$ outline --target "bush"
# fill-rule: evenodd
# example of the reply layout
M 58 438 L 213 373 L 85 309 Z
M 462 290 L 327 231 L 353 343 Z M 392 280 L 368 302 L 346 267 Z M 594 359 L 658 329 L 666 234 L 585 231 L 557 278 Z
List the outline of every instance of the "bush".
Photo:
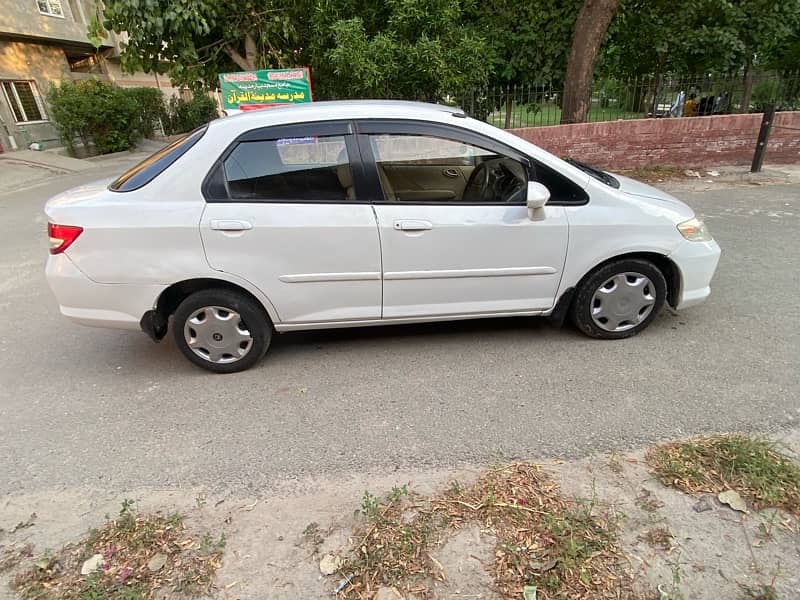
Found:
M 98 155 L 131 149 L 141 138 L 153 135 L 156 121 L 164 113 L 161 91 L 153 88 L 119 88 L 98 80 L 72 81 L 50 88 L 47 95 L 51 113 L 64 143 L 72 154 L 75 150 L 74 142 L 77 137 L 86 149 L 93 141 Z
M 148 87 L 138 87 L 134 88 L 127 88 L 122 91 L 131 96 L 137 104 L 138 113 L 138 129 L 141 136 L 145 138 L 152 137 L 155 133 L 159 119 L 163 119 L 165 115 L 165 104 L 163 94 L 160 89 Z
M 164 127 L 166 135 L 171 135 L 191 131 L 204 124 L 218 117 L 217 104 L 212 98 L 204 94 L 199 94 L 187 101 L 177 97 L 172 97 L 167 105 L 164 121 Z

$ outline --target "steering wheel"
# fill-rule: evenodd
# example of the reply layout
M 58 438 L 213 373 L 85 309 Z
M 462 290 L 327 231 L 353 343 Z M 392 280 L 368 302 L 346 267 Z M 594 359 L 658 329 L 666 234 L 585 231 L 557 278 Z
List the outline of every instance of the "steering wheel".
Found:
M 492 202 L 494 199 L 494 192 L 493 185 L 491 185 L 492 173 L 490 166 L 491 161 L 481 163 L 472 172 L 467 182 L 463 195 L 463 202 Z
M 511 159 L 499 158 L 482 162 L 471 174 L 464 191 L 463 198 L 464 202 L 494 203 L 499 202 L 518 202 L 523 185 L 512 169 L 507 166 L 506 161 Z

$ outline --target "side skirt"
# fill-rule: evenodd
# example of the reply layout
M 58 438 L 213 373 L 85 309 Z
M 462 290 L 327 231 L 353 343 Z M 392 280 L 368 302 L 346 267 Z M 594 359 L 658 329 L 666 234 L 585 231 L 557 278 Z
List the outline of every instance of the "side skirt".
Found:
M 281 332 L 300 330 L 324 329 L 371 326 L 399 324 L 406 324 L 449 321 L 505 317 L 536 316 L 546 315 L 549 311 L 534 310 L 536 311 L 527 311 L 490 313 L 442 315 L 418 317 L 363 320 L 294 323 L 285 323 L 275 324 L 276 331 Z

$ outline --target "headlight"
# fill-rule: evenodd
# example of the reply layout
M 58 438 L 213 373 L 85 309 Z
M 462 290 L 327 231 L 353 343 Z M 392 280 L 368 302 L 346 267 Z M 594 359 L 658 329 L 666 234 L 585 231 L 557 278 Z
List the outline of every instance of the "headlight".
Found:
M 678 224 L 677 227 L 684 238 L 690 241 L 699 241 L 697 242 L 711 241 L 712 237 L 709 230 L 705 224 L 700 218 L 693 218 Z

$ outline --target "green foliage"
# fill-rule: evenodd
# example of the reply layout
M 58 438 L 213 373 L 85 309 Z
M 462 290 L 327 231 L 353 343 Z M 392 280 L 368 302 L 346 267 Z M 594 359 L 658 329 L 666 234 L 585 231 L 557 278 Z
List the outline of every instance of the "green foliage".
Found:
M 174 96 L 170 99 L 166 107 L 166 111 L 163 117 L 164 130 L 167 135 L 171 135 L 190 131 L 218 117 L 217 104 L 211 97 L 203 93 L 193 95 L 191 99 L 187 100 Z
M 293 63 L 299 40 L 296 29 L 307 15 L 310 7 L 308 2 L 293 2 L 289 0 L 240 0 L 236 2 L 222 2 L 214 0 L 104 0 L 104 28 L 117 32 L 126 31 L 129 37 L 122 55 L 122 68 L 131 72 L 139 70 L 168 74 L 173 82 L 196 90 L 216 87 L 217 73 L 263 68 L 288 66 Z M 254 54 L 248 57 L 247 38 L 252 39 Z M 237 55 L 251 64 L 237 64 Z
M 363 495 L 360 512 L 367 518 L 372 518 L 377 515 L 380 507 L 380 499 L 366 490 Z
M 163 118 L 165 107 L 163 94 L 160 89 L 147 87 L 125 88 L 125 93 L 132 97 L 136 104 L 138 109 L 138 120 L 137 127 L 142 137 L 146 138 L 151 137 L 155 134 L 159 119 Z
M 77 137 L 86 148 L 93 142 L 97 153 L 104 154 L 131 149 L 139 139 L 153 133 L 154 116 L 158 115 L 157 106 L 160 101 L 158 90 L 145 90 L 134 88 L 124 89 L 96 80 L 65 82 L 50 89 L 47 95 L 51 115 L 57 126 L 63 141 L 69 150 L 74 153 L 74 142 Z
M 784 0 L 780 2 L 765 0 L 741 0 L 734 2 L 723 0 L 700 0 L 688 3 L 671 2 L 667 0 L 622 0 L 618 15 L 612 23 L 602 58 L 601 71 L 605 74 L 617 76 L 660 72 L 704 73 L 708 72 L 727 73 L 737 72 L 755 60 L 766 66 L 777 56 L 790 55 L 791 40 L 797 40 L 800 32 L 800 0 Z M 800 61 L 793 68 L 800 67 Z
M 359 97 L 400 98 L 433 101 L 440 100 L 446 93 L 486 83 L 492 66 L 485 59 L 488 50 L 486 39 L 468 19 L 465 0 L 391 0 L 385 3 L 370 3 L 348 0 L 319 0 L 312 18 L 313 39 L 310 51 L 317 90 L 322 97 Z
M 547 83 L 560 87 L 570 49 L 574 25 L 582 0 L 569 0 L 562 2 L 549 2 L 545 0 L 487 0 L 472 5 L 467 12 L 477 29 L 486 37 L 488 49 L 486 59 L 491 63 L 491 85 L 523 85 Z

